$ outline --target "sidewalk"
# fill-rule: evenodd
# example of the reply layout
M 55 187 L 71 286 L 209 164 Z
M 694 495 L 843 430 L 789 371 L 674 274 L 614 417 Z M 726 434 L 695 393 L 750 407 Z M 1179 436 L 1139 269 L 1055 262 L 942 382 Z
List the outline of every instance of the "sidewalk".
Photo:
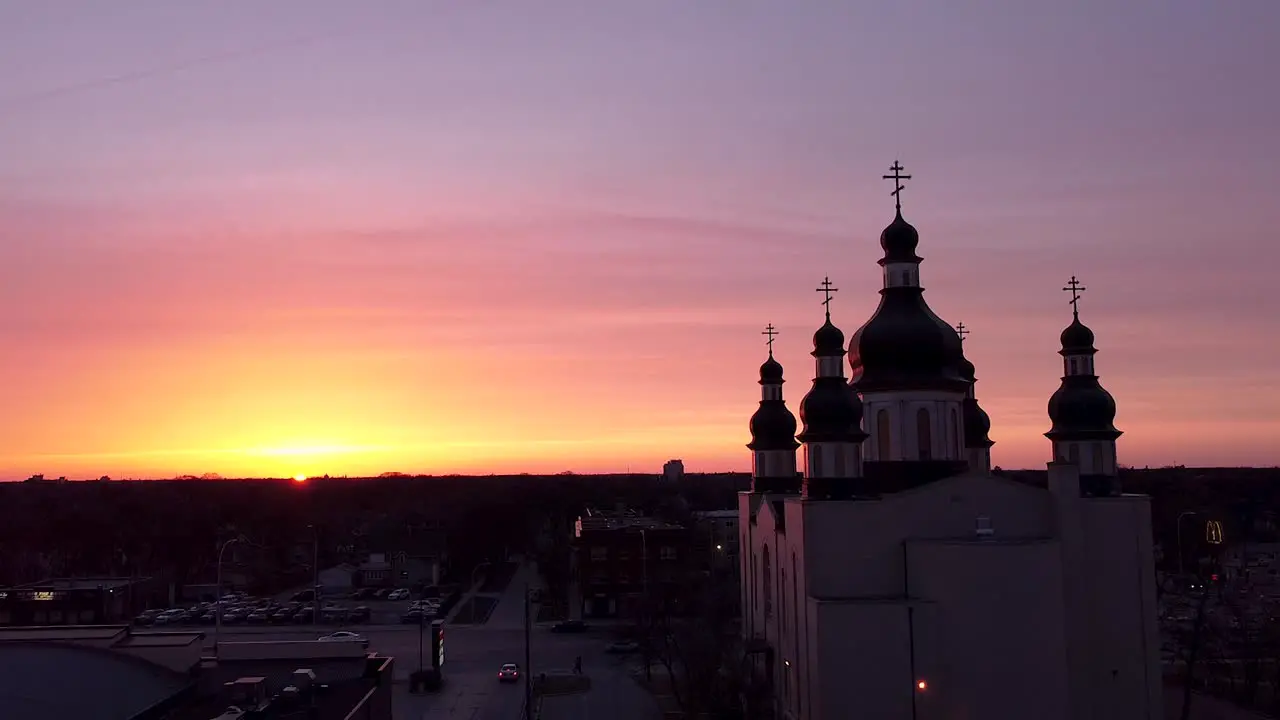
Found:
M 539 588 L 540 582 L 535 563 L 530 560 L 524 560 L 503 593 L 499 597 L 497 605 L 491 613 L 486 625 L 495 629 L 523 629 L 525 621 L 525 595 L 526 589 L 531 591 Z M 530 621 L 537 617 L 537 603 L 530 603 Z

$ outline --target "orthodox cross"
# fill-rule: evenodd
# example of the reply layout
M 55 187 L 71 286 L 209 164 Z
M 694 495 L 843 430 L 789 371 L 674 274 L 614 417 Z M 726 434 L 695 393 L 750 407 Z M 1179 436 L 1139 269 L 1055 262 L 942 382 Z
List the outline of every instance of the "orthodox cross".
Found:
M 824 299 L 823 303 L 828 321 L 830 318 L 830 303 L 832 294 L 838 291 L 838 288 L 832 287 L 832 283 L 826 276 L 820 287 L 815 290 L 824 294 Z
M 905 175 L 901 173 L 905 168 L 896 160 L 890 169 L 893 174 L 881 176 L 884 179 L 889 179 L 893 180 L 895 184 L 895 188 L 890 194 L 895 197 L 895 207 L 900 213 L 901 207 L 901 199 L 900 194 L 904 187 L 901 180 L 911 179 L 911 175 Z
M 970 332 L 963 322 L 962 322 L 957 325 L 955 329 L 959 336 L 962 343 L 964 342 L 965 338 Z
M 1071 298 L 1070 303 L 1073 308 L 1073 314 L 1078 320 L 1078 303 L 1080 296 L 1086 289 L 1074 275 L 1073 275 L 1062 291 L 1071 292 Z
M 779 333 L 770 322 L 762 333 L 767 336 L 767 343 L 769 355 L 772 358 L 772 348 L 775 336 L 776 337 Z

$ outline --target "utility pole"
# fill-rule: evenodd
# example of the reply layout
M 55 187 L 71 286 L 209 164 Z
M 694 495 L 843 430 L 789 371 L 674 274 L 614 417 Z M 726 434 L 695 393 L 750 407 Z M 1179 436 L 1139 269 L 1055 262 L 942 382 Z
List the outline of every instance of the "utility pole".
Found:
M 525 681 L 525 720 L 532 720 L 533 704 L 533 674 L 531 664 L 531 592 L 527 581 L 524 588 L 524 649 Z

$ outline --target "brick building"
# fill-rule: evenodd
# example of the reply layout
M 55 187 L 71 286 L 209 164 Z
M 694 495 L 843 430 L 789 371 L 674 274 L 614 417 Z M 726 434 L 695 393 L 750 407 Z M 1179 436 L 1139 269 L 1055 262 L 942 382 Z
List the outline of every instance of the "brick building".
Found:
M 607 513 L 589 510 L 575 522 L 573 545 L 573 565 L 581 616 L 586 618 L 631 617 L 638 612 L 642 598 L 649 597 L 654 604 L 671 612 L 679 612 L 684 602 L 681 590 L 689 570 L 691 539 L 689 531 L 684 527 L 642 516 L 634 511 Z

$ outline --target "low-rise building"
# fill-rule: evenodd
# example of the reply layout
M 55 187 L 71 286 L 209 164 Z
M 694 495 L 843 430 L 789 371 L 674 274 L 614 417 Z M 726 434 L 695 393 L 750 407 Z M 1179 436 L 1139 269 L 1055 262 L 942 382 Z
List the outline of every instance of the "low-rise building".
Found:
M 573 566 L 579 594 L 580 614 L 584 617 L 635 616 L 643 599 L 674 612 L 683 605 L 681 585 L 688 573 L 690 556 L 690 533 L 685 527 L 643 516 L 633 511 L 622 510 L 609 513 L 589 510 L 575 522 L 573 545 Z
M 390 720 L 394 659 L 366 652 L 359 644 L 311 641 L 289 642 L 223 643 L 216 661 L 201 632 L 137 632 L 126 626 L 67 626 L 0 629 L 0 716 L 7 720 L 49 720 L 56 717 L 83 720 L 209 720 L 242 716 L 230 707 L 262 720 L 302 717 L 339 720 Z
M 169 587 L 164 583 L 152 578 L 84 577 L 80 578 L 53 578 L 11 588 L 0 588 L 0 626 L 82 625 L 127 622 L 144 608 L 168 605 Z

